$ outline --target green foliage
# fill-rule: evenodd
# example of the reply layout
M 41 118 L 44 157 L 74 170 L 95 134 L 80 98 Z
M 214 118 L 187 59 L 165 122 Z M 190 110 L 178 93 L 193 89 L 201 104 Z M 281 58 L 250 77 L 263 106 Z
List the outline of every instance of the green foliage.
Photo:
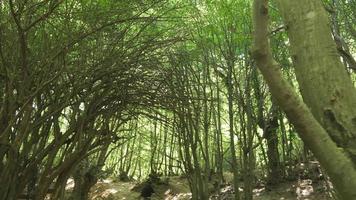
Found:
M 203 0 L 199 1 L 181 0 L 72 0 L 20 1 L 9 0 L 0 3 L 0 182 L 0 199 L 15 199 L 33 180 L 37 199 L 44 198 L 51 182 L 55 182 L 58 198 L 62 196 L 61 189 L 76 170 L 81 169 L 81 176 L 88 173 L 98 178 L 123 175 L 127 177 L 143 180 L 151 174 L 168 176 L 186 174 L 193 194 L 202 197 L 208 193 L 208 181 L 215 173 L 220 177 L 219 184 L 224 181 L 222 173 L 236 168 L 243 173 L 252 173 L 256 169 L 263 172 L 262 176 L 269 174 L 269 145 L 265 133 L 273 113 L 273 103 L 268 90 L 251 57 L 252 30 L 251 0 Z M 286 165 L 300 159 L 303 145 L 281 111 L 277 109 L 279 123 L 273 133 L 277 142 L 275 158 L 280 164 L 283 177 L 290 172 Z M 271 9 L 271 32 L 269 36 L 276 61 L 283 64 L 285 75 L 298 91 L 298 85 L 293 72 L 286 29 L 277 10 Z M 355 2 L 341 1 L 336 5 L 329 1 L 325 1 L 338 15 L 329 14 L 338 21 L 339 33 L 351 54 L 355 54 L 355 27 L 354 23 Z M 233 124 L 237 160 L 237 165 L 231 166 L 230 126 L 228 101 L 228 86 L 232 86 Z M 229 68 L 232 74 L 229 80 Z M 271 8 L 275 7 L 272 1 Z

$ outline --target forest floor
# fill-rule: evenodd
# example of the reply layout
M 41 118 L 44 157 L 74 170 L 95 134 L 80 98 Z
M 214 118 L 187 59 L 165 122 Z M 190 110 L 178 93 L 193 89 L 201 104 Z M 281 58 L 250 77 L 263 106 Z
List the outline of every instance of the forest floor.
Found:
M 259 200 L 329 200 L 331 199 L 326 191 L 325 182 L 323 181 L 318 181 L 314 183 L 309 179 L 302 180 L 281 183 L 268 190 L 262 186 L 254 189 L 254 199 Z M 90 195 L 92 200 L 140 200 L 140 193 L 137 189 L 138 182 L 120 182 L 107 179 L 96 184 L 93 188 Z M 190 194 L 188 184 L 185 178 L 178 177 L 170 177 L 168 184 L 153 185 L 155 192 L 150 199 L 154 200 L 186 200 L 190 199 Z M 233 199 L 233 192 L 231 186 L 227 185 L 220 189 L 220 194 L 213 194 L 210 199 L 215 200 L 224 200 Z

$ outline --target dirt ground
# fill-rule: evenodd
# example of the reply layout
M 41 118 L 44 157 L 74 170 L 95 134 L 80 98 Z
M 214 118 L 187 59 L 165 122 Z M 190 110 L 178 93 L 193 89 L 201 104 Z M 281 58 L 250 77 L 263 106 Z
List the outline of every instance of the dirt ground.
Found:
M 289 182 L 285 182 L 268 189 L 262 186 L 254 190 L 254 199 L 257 200 L 332 200 L 326 192 L 325 183 L 321 181 L 314 183 L 309 179 L 302 180 Z M 108 179 L 96 184 L 93 188 L 90 195 L 91 200 L 140 200 L 140 192 L 133 190 L 138 183 L 134 182 L 119 182 Z M 150 199 L 154 200 L 189 200 L 191 196 L 187 181 L 180 177 L 171 177 L 168 184 L 154 185 L 155 192 Z M 233 199 L 233 192 L 231 186 L 228 185 L 220 189 L 220 194 L 216 194 L 212 196 L 211 200 L 224 200 Z
M 134 187 L 139 183 L 135 182 L 118 182 L 108 179 L 96 184 L 91 191 L 90 198 L 92 200 L 136 200 L 140 199 L 140 193 L 134 190 Z M 190 199 L 185 197 L 190 197 L 188 185 L 184 179 L 178 178 L 174 178 L 168 185 L 164 184 L 160 185 L 155 185 L 154 188 L 155 192 L 150 199 L 155 200 L 163 200 L 167 199 L 168 200 L 172 199 L 177 200 Z

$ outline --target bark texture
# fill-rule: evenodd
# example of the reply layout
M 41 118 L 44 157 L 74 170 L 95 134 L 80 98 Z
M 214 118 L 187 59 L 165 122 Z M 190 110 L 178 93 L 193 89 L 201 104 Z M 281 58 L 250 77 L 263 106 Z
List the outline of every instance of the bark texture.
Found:
M 273 103 L 271 110 L 271 116 L 267 120 L 265 124 L 264 131 L 264 136 L 267 142 L 267 146 L 268 168 L 268 173 L 267 182 L 269 185 L 273 185 L 280 182 L 280 181 L 282 177 L 281 169 L 279 157 L 278 144 L 278 138 L 277 131 L 279 126 L 278 121 L 278 111 L 275 105 Z
M 295 69 L 296 75 L 304 101 L 311 110 L 314 116 L 325 129 L 333 140 L 351 156 L 354 164 L 356 164 L 356 91 L 349 76 L 342 63 L 335 43 L 332 37 L 331 25 L 321 0 L 302 0 L 298 1 L 288 0 L 278 0 L 278 6 L 287 27 L 287 30 L 290 41 L 290 49 Z
M 281 70 L 277 63 L 273 59 L 268 40 L 268 0 L 255 0 L 253 8 L 254 34 L 254 40 L 253 55 L 260 70 L 269 86 L 270 90 L 276 101 L 286 114 L 288 118 L 295 127 L 299 135 L 305 144 L 309 147 L 326 171 L 334 185 L 341 199 L 345 200 L 356 199 L 356 171 L 349 157 L 343 153 L 332 140 L 326 131 L 316 119 L 304 102 L 300 99 L 298 95 L 283 77 Z

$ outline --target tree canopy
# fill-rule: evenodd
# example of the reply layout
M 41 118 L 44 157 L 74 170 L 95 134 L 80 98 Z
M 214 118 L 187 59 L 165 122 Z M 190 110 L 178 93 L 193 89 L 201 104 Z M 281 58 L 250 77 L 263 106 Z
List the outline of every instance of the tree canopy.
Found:
M 90 190 L 100 180 L 109 177 L 125 181 L 134 180 L 154 182 L 155 178 L 185 176 L 193 199 L 207 200 L 225 184 L 232 185 L 233 199 L 252 199 L 255 186 L 261 182 L 269 187 L 290 179 L 297 180 L 302 175 L 297 166 L 317 162 L 325 181 L 331 181 L 329 191 L 332 197 L 345 200 L 356 199 L 356 91 L 355 87 L 356 53 L 356 2 L 348 0 L 275 0 L 100 0 L 7 0 L 0 3 L 0 199 L 15 200 L 24 195 L 29 199 L 88 199 Z M 69 179 L 74 179 L 74 186 L 69 192 L 66 188 Z M 226 173 L 231 173 L 232 180 L 226 180 Z M 306 172 L 311 173 L 311 167 Z

